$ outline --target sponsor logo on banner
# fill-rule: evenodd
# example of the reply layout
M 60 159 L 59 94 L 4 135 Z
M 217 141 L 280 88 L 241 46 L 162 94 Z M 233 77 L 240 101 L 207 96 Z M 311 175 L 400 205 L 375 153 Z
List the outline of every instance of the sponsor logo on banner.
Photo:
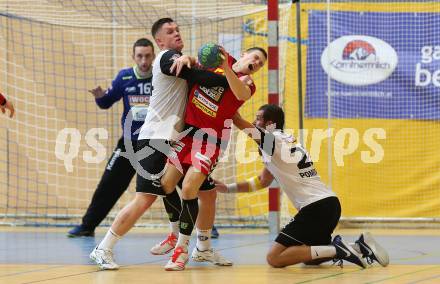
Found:
M 362 86 L 374 84 L 381 82 L 388 78 L 394 71 L 398 63 L 398 57 L 396 52 L 393 47 L 386 42 L 376 37 L 361 35 L 353 35 L 349 36 L 343 36 L 333 41 L 326 47 L 321 56 L 321 64 L 325 72 L 333 79 L 344 84 L 356 86 Z
M 308 18 L 307 78 L 304 115 L 309 118 L 328 118 L 329 114 L 335 118 L 417 119 L 440 120 L 439 98 L 440 82 L 440 39 L 425 25 L 434 21 L 440 22 L 440 13 L 432 12 L 421 13 L 407 12 L 388 13 L 366 12 L 333 11 L 331 15 L 332 25 L 332 40 L 327 42 L 327 23 L 328 13 L 324 11 L 313 11 Z M 398 19 L 398 24 L 390 24 L 390 19 Z
M 433 45 L 429 44 L 427 45 L 423 45 L 420 49 L 420 58 L 415 65 L 415 87 L 427 87 L 431 86 L 438 88 L 440 87 L 440 45 Z

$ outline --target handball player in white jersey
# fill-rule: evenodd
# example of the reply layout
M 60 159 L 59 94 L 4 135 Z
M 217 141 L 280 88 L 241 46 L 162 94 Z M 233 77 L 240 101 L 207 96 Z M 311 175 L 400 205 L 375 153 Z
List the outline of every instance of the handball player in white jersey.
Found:
M 184 125 L 183 116 L 186 105 L 188 89 L 187 82 L 194 83 L 203 83 L 206 87 L 211 87 L 206 77 L 206 72 L 193 68 L 184 68 L 177 77 L 175 72 L 170 71 L 175 59 L 183 56 L 181 52 L 184 46 L 178 25 L 170 18 L 161 18 L 154 23 L 151 30 L 152 35 L 161 51 L 156 57 L 152 69 L 152 80 L 153 90 L 145 122 L 139 131 L 136 156 L 136 161 L 130 161 L 136 169 L 137 173 L 135 198 L 120 211 L 104 238 L 90 254 L 90 258 L 96 262 L 101 269 L 115 270 L 119 268 L 113 257 L 113 249 L 115 245 L 134 225 L 159 196 L 164 197 L 164 203 L 170 222 L 171 232 L 166 239 L 152 248 L 150 253 L 157 254 L 165 254 L 172 250 L 176 244 L 179 227 L 179 216 L 182 208 L 180 198 L 176 190 L 168 194 L 163 191 L 160 181 L 169 154 L 171 141 L 177 138 Z M 201 190 L 212 190 L 215 186 L 212 180 L 207 180 L 201 185 Z
M 267 104 L 260 107 L 253 125 L 236 114 L 233 123 L 241 129 L 245 129 L 254 140 L 259 144 L 259 148 L 265 167 L 259 175 L 245 181 L 226 185 L 217 181 L 217 191 L 226 193 L 239 192 L 252 192 L 269 186 L 275 178 L 282 189 L 298 211 L 294 217 L 281 231 L 267 254 L 267 262 L 274 267 L 283 267 L 300 263 L 317 264 L 330 260 L 345 260 L 365 268 L 375 260 L 384 267 L 389 264 L 389 258 L 387 252 L 376 242 L 370 233 L 366 232 L 361 234 L 358 240 L 353 244 L 346 244 L 339 235 L 331 239 L 332 234 L 339 220 L 341 212 L 341 207 L 338 199 L 334 192 L 327 188 L 321 180 L 306 150 L 297 142 L 293 136 L 285 134 L 282 130 L 284 126 L 284 112 L 279 106 Z

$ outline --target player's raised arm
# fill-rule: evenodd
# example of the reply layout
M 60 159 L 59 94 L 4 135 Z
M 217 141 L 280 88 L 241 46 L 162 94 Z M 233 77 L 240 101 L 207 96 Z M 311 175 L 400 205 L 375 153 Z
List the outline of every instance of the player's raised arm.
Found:
M 239 78 L 229 65 L 228 60 L 229 57 L 226 52 L 223 48 L 220 49 L 225 59 L 224 59 L 220 67 L 224 70 L 226 78 L 230 87 L 237 99 L 244 101 L 248 99 L 252 96 L 252 92 L 250 86 L 253 83 L 249 76 L 244 76 L 245 80 L 243 81 Z
M 0 108 L 3 114 L 4 113 L 5 113 L 7 109 L 10 112 L 9 117 L 12 118 L 15 112 L 15 110 L 13 104 L 9 101 L 0 93 Z

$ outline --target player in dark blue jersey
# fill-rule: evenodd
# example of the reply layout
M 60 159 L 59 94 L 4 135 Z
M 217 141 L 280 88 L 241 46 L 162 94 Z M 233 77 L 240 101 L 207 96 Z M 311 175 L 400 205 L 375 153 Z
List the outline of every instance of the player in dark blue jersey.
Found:
M 144 59 L 150 61 L 140 66 L 138 65 L 131 68 L 122 69 L 114 80 L 113 80 L 111 88 L 104 92 L 100 86 L 90 91 L 90 92 L 94 94 L 96 103 L 101 109 L 109 109 L 113 104 L 121 99 L 123 100 L 124 110 L 121 119 L 122 128 L 124 129 L 124 124 L 128 116 L 132 123 L 127 123 L 127 125 L 131 124 L 131 129 L 125 129 L 124 131 L 125 135 L 133 141 L 137 141 L 138 133 L 138 129 L 143 125 L 146 115 L 152 89 L 151 59 Z M 155 53 L 142 54 L 138 53 L 134 55 L 143 56 L 153 59 Z M 148 67 L 147 71 L 142 70 Z
M 82 219 L 82 224 L 75 227 L 67 233 L 69 237 L 94 236 L 94 230 L 106 216 L 129 185 L 136 172 L 128 159 L 120 154 L 126 152 L 126 146 L 123 140 L 131 142 L 131 147 L 136 153 L 138 130 L 143 124 L 147 111 L 152 90 L 152 76 L 151 67 L 155 56 L 152 42 L 144 37 L 134 42 L 132 58 L 136 64 L 134 67 L 121 70 L 113 81 L 111 87 L 105 91 L 99 86 L 89 91 L 94 95 L 96 103 L 101 109 L 108 109 L 115 103 L 123 99 L 124 109 L 121 119 L 122 128 L 124 133 L 118 142 L 113 154 L 108 161 L 106 168 L 92 198 L 91 202 L 85 214 Z M 124 125 L 127 119 L 127 126 Z

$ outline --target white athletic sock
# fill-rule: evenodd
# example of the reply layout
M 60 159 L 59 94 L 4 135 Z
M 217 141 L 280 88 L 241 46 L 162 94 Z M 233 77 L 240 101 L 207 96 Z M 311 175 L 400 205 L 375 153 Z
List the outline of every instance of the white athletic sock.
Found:
M 211 229 L 205 230 L 201 230 L 197 228 L 197 240 L 196 247 L 197 247 L 199 251 L 203 251 L 208 250 L 211 248 Z
M 336 248 L 333 246 L 311 246 L 311 253 L 312 259 L 327 258 L 336 256 Z
M 189 251 L 188 250 L 189 243 L 191 236 L 186 235 L 179 233 L 178 239 L 177 242 L 176 247 L 181 247 L 187 250 L 185 251 Z
M 112 250 L 118 240 L 120 240 L 122 237 L 113 232 L 114 231 L 110 228 L 106 234 L 104 238 L 98 246 L 98 249 L 105 249 Z
M 177 222 L 169 222 L 171 231 L 175 236 L 178 236 L 179 234 L 179 221 L 175 221 Z

